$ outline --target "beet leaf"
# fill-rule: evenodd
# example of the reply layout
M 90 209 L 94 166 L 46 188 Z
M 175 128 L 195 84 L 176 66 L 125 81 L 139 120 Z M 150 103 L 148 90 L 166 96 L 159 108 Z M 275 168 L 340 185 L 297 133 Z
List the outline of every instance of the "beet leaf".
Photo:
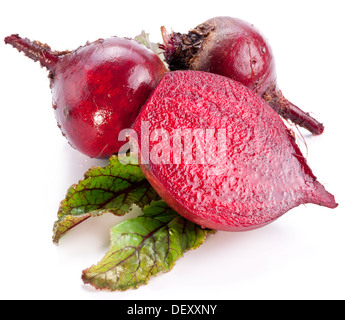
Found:
M 171 270 L 175 263 L 186 251 L 197 248 L 204 242 L 208 234 L 215 232 L 208 229 L 204 229 L 197 225 L 185 219 L 174 211 L 162 200 L 159 201 L 155 201 L 143 208 L 143 215 L 133 219 L 128 219 L 114 226 L 111 230 L 111 244 L 110 249 L 99 263 L 83 271 L 82 278 L 84 282 L 92 285 L 98 289 L 104 289 L 112 291 L 132 289 L 147 283 L 151 277 L 160 273 L 167 272 Z
M 85 174 L 85 178 L 69 188 L 65 198 L 61 203 L 58 212 L 58 218 L 54 225 L 53 234 L 53 242 L 58 243 L 61 237 L 69 230 L 85 220 L 91 217 L 99 216 L 105 213 L 111 213 L 118 216 L 122 216 L 127 213 L 132 209 L 133 204 L 137 205 L 141 208 L 155 200 L 160 200 L 159 196 L 146 179 L 141 170 L 139 165 L 130 163 L 126 165 L 122 164 L 115 155 L 109 159 L 109 164 L 105 167 L 94 167 L 89 169 Z

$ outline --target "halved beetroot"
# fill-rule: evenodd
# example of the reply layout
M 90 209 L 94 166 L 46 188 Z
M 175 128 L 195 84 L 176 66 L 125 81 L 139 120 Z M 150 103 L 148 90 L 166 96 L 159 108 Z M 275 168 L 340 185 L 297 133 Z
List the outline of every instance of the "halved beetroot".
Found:
M 175 71 L 165 75 L 141 111 L 133 127 L 138 136 L 140 160 L 141 166 L 148 180 L 166 202 L 184 217 L 204 227 L 221 230 L 236 231 L 253 229 L 270 223 L 291 209 L 303 203 L 312 203 L 332 208 L 337 206 L 334 198 L 316 179 L 296 143 L 292 135 L 276 112 L 260 97 L 242 85 L 226 77 L 199 71 Z

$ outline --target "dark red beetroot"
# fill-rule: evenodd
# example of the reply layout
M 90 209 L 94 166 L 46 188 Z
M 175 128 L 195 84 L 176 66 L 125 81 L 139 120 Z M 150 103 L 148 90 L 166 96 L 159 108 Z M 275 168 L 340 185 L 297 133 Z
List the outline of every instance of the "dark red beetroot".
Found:
M 305 128 L 315 135 L 320 134 L 324 131 L 324 126 L 285 98 L 277 86 L 275 63 L 272 51 L 267 41 L 259 31 L 250 24 L 242 20 L 229 17 L 216 17 L 201 24 L 187 34 L 173 33 L 169 35 L 164 27 L 162 27 L 166 60 L 172 70 L 199 70 L 219 74 L 240 82 L 263 97 L 275 111 L 285 118 L 300 126 Z
M 124 142 L 118 141 L 118 135 L 121 130 L 130 127 L 147 98 L 166 71 L 164 65 L 154 52 L 133 40 L 116 37 L 98 40 L 81 47 L 74 51 L 55 52 L 48 46 L 39 42 L 21 38 L 17 35 L 6 37 L 5 42 L 24 52 L 26 56 L 41 63 L 49 72 L 50 83 L 53 99 L 53 106 L 59 127 L 72 146 L 88 156 L 98 158 L 107 158 L 116 153 Z
M 196 71 L 175 71 L 165 75 L 141 111 L 132 128 L 138 133 L 141 166 L 147 178 L 160 195 L 169 205 L 186 218 L 202 226 L 220 230 L 237 231 L 252 229 L 265 225 L 273 221 L 289 210 L 303 203 L 312 203 L 331 208 L 337 207 L 334 197 L 319 183 L 306 162 L 293 137 L 277 113 L 272 110 L 259 96 L 239 83 L 225 77 L 214 74 Z

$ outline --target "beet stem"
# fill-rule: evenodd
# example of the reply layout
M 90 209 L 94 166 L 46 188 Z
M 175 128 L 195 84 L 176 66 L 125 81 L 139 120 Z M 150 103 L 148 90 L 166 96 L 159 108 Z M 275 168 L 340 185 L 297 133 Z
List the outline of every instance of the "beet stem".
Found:
M 174 50 L 174 45 L 173 47 L 171 36 L 168 32 L 166 28 L 167 27 L 162 26 L 161 28 L 161 32 L 164 44 L 165 49 L 170 51 Z
M 10 44 L 20 52 L 22 52 L 29 58 L 35 61 L 39 61 L 42 67 L 46 68 L 50 71 L 54 69 L 59 59 L 59 52 L 52 51 L 50 47 L 37 41 L 32 41 L 26 38 L 21 38 L 18 34 L 14 34 L 7 37 L 4 40 L 6 44 Z

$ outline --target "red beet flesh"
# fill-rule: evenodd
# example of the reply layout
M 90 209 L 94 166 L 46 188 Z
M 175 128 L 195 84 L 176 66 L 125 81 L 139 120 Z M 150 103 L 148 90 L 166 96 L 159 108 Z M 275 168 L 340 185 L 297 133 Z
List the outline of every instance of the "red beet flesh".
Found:
M 117 153 L 123 142 L 117 140 L 120 131 L 131 126 L 146 100 L 166 71 L 164 65 L 155 53 L 133 40 L 115 37 L 88 43 L 74 51 L 66 51 L 62 52 L 52 51 L 50 47 L 37 41 L 32 42 L 17 35 L 6 37 L 5 42 L 24 52 L 26 56 L 41 63 L 41 65 L 50 71 L 51 87 L 53 99 L 53 106 L 59 127 L 72 146 L 88 156 L 98 158 L 107 158 Z
M 165 56 L 171 70 L 199 70 L 219 74 L 240 82 L 263 97 L 275 111 L 285 118 L 317 135 L 324 131 L 324 126 L 285 98 L 277 85 L 275 63 L 272 50 L 264 36 L 255 28 L 245 21 L 229 17 L 218 17 L 209 20 L 198 26 L 187 34 L 173 33 L 169 35 L 163 26 L 162 30 L 164 42 Z
M 204 227 L 229 231 L 239 231 L 252 229 L 266 225 L 300 204 L 311 203 L 333 208 L 337 206 L 334 198 L 316 179 L 291 134 L 277 113 L 270 108 L 267 103 L 252 91 L 237 82 L 225 77 L 214 74 L 197 71 L 175 71 L 165 75 L 142 109 L 132 128 L 137 132 L 141 166 L 148 180 L 166 202 L 184 217 Z M 226 133 L 223 140 L 219 136 L 221 131 Z M 187 138 L 192 129 L 192 139 Z

